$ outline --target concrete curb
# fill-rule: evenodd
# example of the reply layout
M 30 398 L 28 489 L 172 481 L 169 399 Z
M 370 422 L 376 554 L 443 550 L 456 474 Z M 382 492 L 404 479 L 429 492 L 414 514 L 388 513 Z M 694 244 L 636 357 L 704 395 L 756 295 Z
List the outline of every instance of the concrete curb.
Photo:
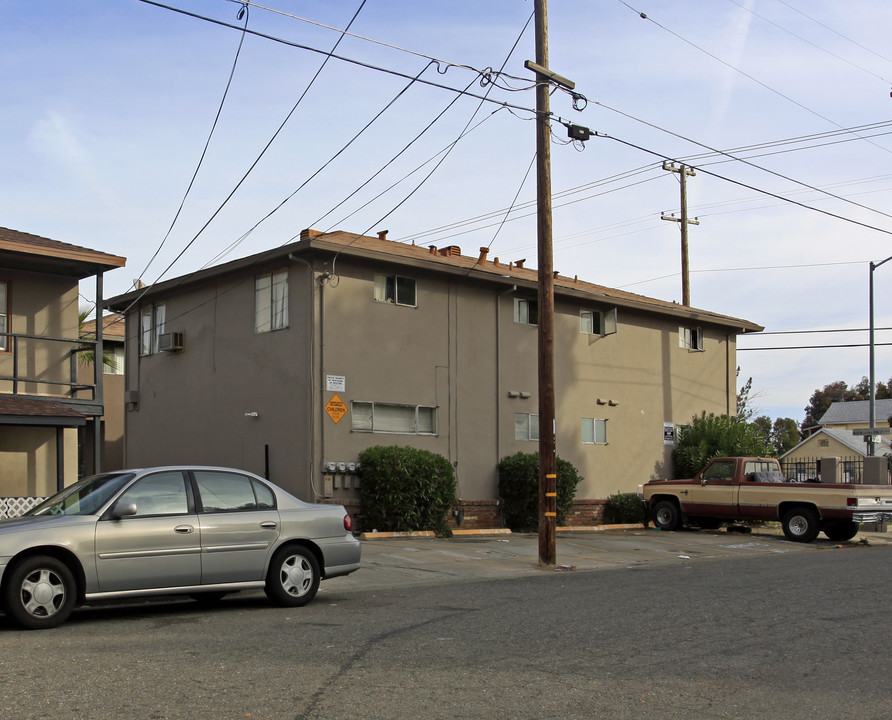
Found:
M 437 538 L 435 531 L 406 531 L 404 532 L 364 532 L 359 535 L 360 539 L 366 540 L 413 538 Z M 556 532 L 564 533 L 583 532 L 602 532 L 612 530 L 644 529 L 644 524 L 620 524 L 589 526 L 562 526 L 556 528 Z M 452 533 L 454 537 L 512 535 L 512 530 L 505 528 L 489 528 L 487 529 L 454 529 Z

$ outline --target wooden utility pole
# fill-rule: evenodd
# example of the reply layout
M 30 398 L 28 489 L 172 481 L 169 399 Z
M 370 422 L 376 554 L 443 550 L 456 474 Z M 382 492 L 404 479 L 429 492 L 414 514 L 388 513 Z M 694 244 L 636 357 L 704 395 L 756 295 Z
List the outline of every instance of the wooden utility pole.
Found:
M 548 70 L 547 0 L 534 0 L 537 78 L 536 94 L 537 200 L 538 232 L 538 300 L 539 304 L 538 333 L 538 388 L 540 425 L 539 454 L 540 458 L 539 497 L 539 566 L 556 565 L 556 517 L 557 505 L 554 370 L 554 336 L 553 327 L 554 305 L 550 139 L 550 89 Z
M 689 267 L 687 225 L 699 225 L 698 219 L 688 220 L 687 210 L 686 176 L 695 176 L 695 170 L 682 164 L 678 166 L 665 160 L 662 166 L 664 170 L 678 173 L 680 177 L 681 207 L 681 218 L 677 218 L 673 215 L 662 214 L 661 219 L 680 223 L 681 238 L 682 284 L 682 305 L 690 307 Z

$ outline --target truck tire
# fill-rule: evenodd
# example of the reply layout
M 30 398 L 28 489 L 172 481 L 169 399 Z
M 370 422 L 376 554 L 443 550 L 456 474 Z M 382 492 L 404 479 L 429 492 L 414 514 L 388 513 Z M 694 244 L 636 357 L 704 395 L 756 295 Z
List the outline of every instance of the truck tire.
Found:
M 801 506 L 788 511 L 782 519 L 783 532 L 787 539 L 795 542 L 810 543 L 815 539 L 820 531 L 820 522 L 817 512 L 812 508 Z
M 857 533 L 860 527 L 860 524 L 850 520 L 832 520 L 825 523 L 823 529 L 824 534 L 832 541 L 839 542 L 851 540 Z
M 652 512 L 654 525 L 664 531 L 673 531 L 679 529 L 682 524 L 682 517 L 680 509 L 677 503 L 669 500 L 662 500 L 655 505 Z

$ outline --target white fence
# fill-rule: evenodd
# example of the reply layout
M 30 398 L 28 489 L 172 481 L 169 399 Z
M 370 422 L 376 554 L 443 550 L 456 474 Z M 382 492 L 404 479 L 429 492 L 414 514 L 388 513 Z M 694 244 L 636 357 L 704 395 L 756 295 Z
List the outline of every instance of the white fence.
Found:
M 0 519 L 11 518 L 18 517 L 47 498 L 9 497 L 7 498 L 0 498 Z

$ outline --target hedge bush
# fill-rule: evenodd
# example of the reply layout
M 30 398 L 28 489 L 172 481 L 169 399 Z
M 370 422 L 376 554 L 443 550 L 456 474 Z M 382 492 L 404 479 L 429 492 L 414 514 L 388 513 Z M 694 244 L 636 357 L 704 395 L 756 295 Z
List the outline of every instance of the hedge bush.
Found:
M 423 450 L 408 447 L 374 446 L 359 454 L 360 466 L 358 472 L 361 481 L 360 488 L 363 527 L 368 530 L 399 532 L 433 530 L 442 535 L 452 535 L 447 525 L 448 513 L 457 502 L 454 468 L 445 457 Z
M 539 508 L 539 453 L 520 453 L 502 459 L 498 466 L 499 492 L 506 525 L 513 530 L 523 532 L 534 532 L 538 530 Z M 564 525 L 576 493 L 577 486 L 583 479 L 573 465 L 568 461 L 557 458 L 557 525 Z
M 604 518 L 607 523 L 625 524 L 630 523 L 644 523 L 646 518 L 644 502 L 636 493 L 620 493 L 609 496 L 605 503 L 604 510 Z

